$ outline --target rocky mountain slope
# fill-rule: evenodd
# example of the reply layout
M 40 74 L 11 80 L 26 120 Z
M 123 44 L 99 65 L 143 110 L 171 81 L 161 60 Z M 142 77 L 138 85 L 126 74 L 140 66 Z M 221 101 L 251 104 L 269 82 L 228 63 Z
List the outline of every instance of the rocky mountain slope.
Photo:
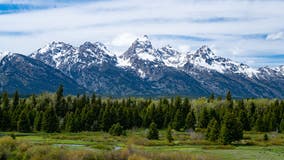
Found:
M 15 90 L 19 90 L 21 94 L 28 95 L 34 93 L 51 92 L 55 92 L 60 84 L 64 85 L 67 94 L 71 94 L 84 93 L 86 89 L 77 84 L 75 81 L 64 74 L 60 71 L 38 60 L 33 59 L 26 56 L 14 53 L 14 54 L 11 53 L 4 55 L 0 61 L 0 91 L 6 91 L 12 94 Z
M 234 61 L 230 59 L 218 56 L 207 46 L 203 46 L 196 51 L 184 53 L 179 51 L 168 45 L 161 48 L 155 48 L 147 36 L 143 36 L 136 39 L 128 49 L 119 58 L 109 51 L 105 45 L 99 42 L 92 43 L 86 42 L 78 47 L 62 42 L 53 42 L 39 49 L 30 55 L 29 61 L 42 62 L 50 66 L 50 70 L 60 70 L 65 77 L 61 77 L 63 84 L 64 79 L 85 88 L 85 92 L 95 92 L 102 95 L 111 96 L 162 96 L 183 95 L 195 97 L 206 96 L 212 93 L 219 95 L 224 95 L 229 89 L 235 97 L 284 97 L 284 66 L 275 67 L 275 68 L 264 67 L 256 69 L 252 68 L 245 64 Z M 51 71 L 42 71 L 50 74 Z M 35 66 L 30 66 L 26 68 L 36 67 L 36 63 Z M 39 92 L 45 89 L 44 88 L 37 91 Z M 0 58 L 7 53 L 0 55 Z

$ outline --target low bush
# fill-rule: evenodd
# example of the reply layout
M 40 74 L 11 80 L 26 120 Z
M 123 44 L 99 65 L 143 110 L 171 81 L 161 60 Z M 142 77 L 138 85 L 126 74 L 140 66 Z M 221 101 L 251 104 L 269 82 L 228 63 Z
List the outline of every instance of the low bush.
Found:
M 109 133 L 114 136 L 117 136 L 126 135 L 125 129 L 124 131 L 123 128 L 119 123 L 115 123 L 117 124 L 113 124 L 109 130 Z
M 55 147 L 50 145 L 42 144 L 32 144 L 20 141 L 14 140 L 10 137 L 4 137 L 0 139 L 0 159 L 7 160 L 5 159 L 31 160 L 170 160 L 174 159 L 183 160 L 194 160 L 203 159 L 201 160 L 214 159 L 211 157 L 206 157 L 192 156 L 191 154 L 182 152 L 162 152 L 146 151 L 142 151 L 132 147 L 133 146 L 129 144 L 127 148 L 120 150 L 115 151 L 111 150 L 103 152 L 99 152 L 88 150 L 73 150 L 67 149 L 63 147 Z

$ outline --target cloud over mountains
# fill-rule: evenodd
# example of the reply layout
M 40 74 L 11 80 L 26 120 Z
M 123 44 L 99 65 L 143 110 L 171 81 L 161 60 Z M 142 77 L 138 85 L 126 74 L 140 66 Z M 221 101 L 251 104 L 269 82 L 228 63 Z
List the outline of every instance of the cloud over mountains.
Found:
M 195 49 L 201 45 L 205 44 L 210 46 L 221 55 L 227 57 L 233 57 L 238 60 L 254 66 L 259 66 L 268 65 L 273 66 L 278 65 L 280 60 L 284 61 L 284 49 L 283 45 L 284 39 L 284 18 L 284 2 L 279 0 L 266 1 L 258 0 L 218 0 L 214 1 L 204 0 L 199 1 L 193 0 L 175 0 L 155 1 L 145 0 L 141 1 L 135 0 L 98 0 L 94 1 L 86 0 L 82 1 L 74 0 L 70 1 L 62 0 L 42 1 L 44 0 L 0 0 L 0 19 L 1 23 L 0 30 L 0 51 L 8 50 L 14 52 L 26 52 L 23 54 L 28 54 L 32 52 L 35 46 L 41 46 L 51 41 L 65 41 L 77 45 L 85 41 L 101 41 L 106 43 L 119 54 L 133 41 L 134 37 L 145 34 L 149 35 L 155 45 L 160 46 L 167 44 L 177 45 L 176 48 L 190 49 Z

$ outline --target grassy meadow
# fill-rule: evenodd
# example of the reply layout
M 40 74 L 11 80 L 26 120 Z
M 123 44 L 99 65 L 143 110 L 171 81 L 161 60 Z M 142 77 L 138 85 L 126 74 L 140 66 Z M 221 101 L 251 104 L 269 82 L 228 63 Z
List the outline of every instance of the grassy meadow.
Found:
M 244 139 L 231 145 L 222 145 L 205 140 L 204 136 L 202 132 L 179 132 L 173 131 L 174 142 L 169 143 L 166 138 L 166 131 L 160 129 L 159 140 L 149 140 L 145 138 L 147 130 L 139 129 L 135 130 L 127 130 L 127 136 L 113 136 L 104 132 L 91 132 L 69 133 L 27 133 L 5 132 L 1 133 L 0 144 L 0 159 L 31 159 L 35 160 L 40 159 L 113 159 L 121 160 L 126 159 L 159 159 L 163 160 L 174 159 L 181 159 L 205 160 L 210 159 L 217 160 L 221 159 L 232 160 L 268 160 L 284 160 L 284 134 L 273 132 L 267 133 L 269 139 L 264 141 L 264 133 L 254 132 L 244 132 Z

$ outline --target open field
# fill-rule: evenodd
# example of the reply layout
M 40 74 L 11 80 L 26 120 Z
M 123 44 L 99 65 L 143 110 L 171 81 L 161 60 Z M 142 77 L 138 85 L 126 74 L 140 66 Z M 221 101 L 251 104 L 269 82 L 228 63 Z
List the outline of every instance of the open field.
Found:
M 153 155 L 160 154 L 189 155 L 194 159 L 220 159 L 237 160 L 241 159 L 246 160 L 252 160 L 256 159 L 261 160 L 265 160 L 269 159 L 274 160 L 280 160 L 284 159 L 284 134 L 280 134 L 272 132 L 268 134 L 269 140 L 264 142 L 263 137 L 264 133 L 245 132 L 244 136 L 244 140 L 233 145 L 226 146 L 217 144 L 204 140 L 201 133 L 196 133 L 174 132 L 174 142 L 168 143 L 165 137 L 166 131 L 160 131 L 160 140 L 149 140 L 145 138 L 146 130 L 138 129 L 140 130 L 131 130 L 127 131 L 127 136 L 112 136 L 104 132 L 91 132 L 69 133 L 54 133 L 50 134 L 44 133 L 17 133 L 5 132 L 0 134 L 7 135 L 15 134 L 17 142 L 24 142 L 34 146 L 47 146 L 59 150 L 63 149 L 70 151 L 89 151 L 96 154 L 118 153 L 120 155 L 127 151 L 127 152 L 132 152 L 138 154 L 148 154 Z

